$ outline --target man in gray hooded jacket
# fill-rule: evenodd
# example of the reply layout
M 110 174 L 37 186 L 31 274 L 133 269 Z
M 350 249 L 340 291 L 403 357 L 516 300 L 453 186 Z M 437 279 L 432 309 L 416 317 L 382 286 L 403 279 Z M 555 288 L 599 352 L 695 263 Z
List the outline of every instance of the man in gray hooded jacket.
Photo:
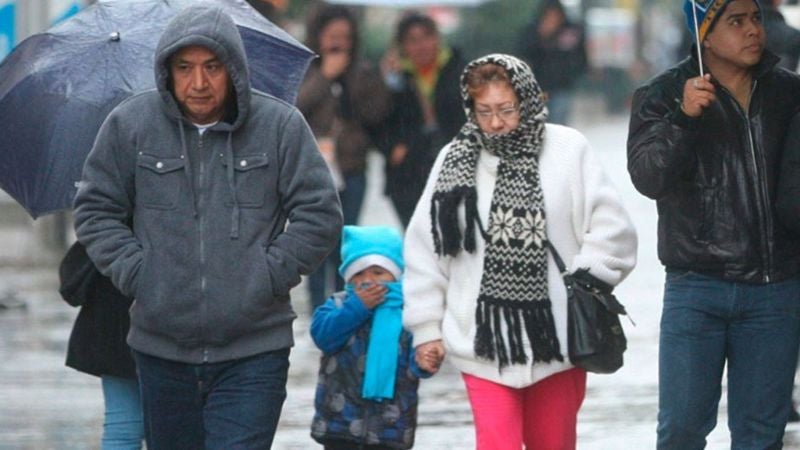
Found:
M 335 244 L 343 223 L 338 198 L 328 171 L 305 120 L 293 106 L 250 88 L 244 45 L 231 18 L 213 6 L 194 6 L 177 15 L 162 34 L 155 57 L 156 88 L 131 97 L 114 109 L 104 123 L 84 167 L 82 183 L 75 201 L 76 233 L 97 266 L 123 293 L 134 297 L 128 342 L 134 351 L 141 388 L 148 449 L 269 449 L 286 394 L 289 349 L 293 344 L 292 323 L 295 316 L 289 301 L 289 290 L 318 265 Z

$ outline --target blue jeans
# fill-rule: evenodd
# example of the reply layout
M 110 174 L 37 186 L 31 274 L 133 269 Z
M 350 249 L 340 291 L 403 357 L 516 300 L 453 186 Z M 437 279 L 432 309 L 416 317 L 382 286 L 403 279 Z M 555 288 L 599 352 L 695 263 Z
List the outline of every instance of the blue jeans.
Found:
M 338 265 L 341 258 L 339 254 L 340 248 L 338 243 L 336 248 L 325 258 L 315 271 L 310 274 L 308 278 L 308 283 L 310 306 L 310 313 L 313 314 L 314 310 L 325 302 L 328 297 L 337 290 L 337 286 L 343 283 L 339 281 L 338 270 Z
M 366 174 L 362 172 L 360 173 L 348 174 L 344 176 L 345 184 L 345 188 L 339 193 L 342 206 L 343 220 L 345 225 L 357 225 L 366 192 Z
M 781 449 L 785 426 L 790 412 L 793 381 L 800 339 L 800 278 L 769 284 L 749 284 L 730 282 L 686 271 L 667 271 L 660 335 L 659 380 L 658 449 L 692 450 L 705 448 L 707 435 L 715 428 L 724 366 L 728 365 L 728 425 L 731 432 L 731 449 Z
M 102 450 L 141 450 L 144 438 L 143 420 L 138 381 L 133 378 L 125 378 L 103 375 L 101 379 L 105 408 L 105 413 L 102 440 Z
M 165 360 L 134 351 L 141 388 L 147 446 L 148 450 L 246 450 L 265 450 L 271 446 L 286 395 L 286 386 L 289 363 L 289 348 L 236 360 L 210 364 L 188 364 Z
M 563 125 L 568 125 L 572 109 L 572 105 L 574 96 L 572 90 L 568 89 L 553 91 L 548 92 L 548 99 L 547 103 L 548 111 L 548 117 L 547 122 Z

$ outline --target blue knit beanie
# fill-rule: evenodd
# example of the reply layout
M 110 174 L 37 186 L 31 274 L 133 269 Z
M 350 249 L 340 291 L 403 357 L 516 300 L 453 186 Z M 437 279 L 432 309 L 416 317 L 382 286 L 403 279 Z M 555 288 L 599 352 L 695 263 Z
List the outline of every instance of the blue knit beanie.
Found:
M 716 21 L 721 15 L 725 8 L 732 0 L 685 0 L 683 8 L 687 27 L 694 38 L 695 36 L 695 30 L 694 15 L 692 11 L 693 4 L 695 7 L 697 18 L 697 29 L 699 33 L 699 40 L 702 42 L 708 34 Z M 757 6 L 761 11 L 761 6 L 758 0 L 753 0 Z
M 371 266 L 376 265 L 382 267 L 391 273 L 398 282 L 404 269 L 402 237 L 398 231 L 393 228 L 385 226 L 355 226 L 349 225 L 344 227 L 341 248 L 341 256 L 342 262 L 338 271 L 346 283 L 356 274 Z

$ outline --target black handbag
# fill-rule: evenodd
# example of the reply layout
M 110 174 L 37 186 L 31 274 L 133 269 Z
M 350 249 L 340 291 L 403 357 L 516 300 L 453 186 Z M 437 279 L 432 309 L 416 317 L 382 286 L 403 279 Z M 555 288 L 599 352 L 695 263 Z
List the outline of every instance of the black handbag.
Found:
M 552 254 L 565 283 L 568 299 L 568 317 L 567 315 L 569 357 L 572 364 L 593 373 L 608 374 L 616 372 L 623 364 L 623 354 L 627 347 L 627 341 L 619 319 L 619 315 L 627 315 L 625 308 L 612 293 L 613 287 L 591 275 L 587 269 L 580 269 L 571 274 L 567 272 L 565 264 L 549 240 L 546 244 Z

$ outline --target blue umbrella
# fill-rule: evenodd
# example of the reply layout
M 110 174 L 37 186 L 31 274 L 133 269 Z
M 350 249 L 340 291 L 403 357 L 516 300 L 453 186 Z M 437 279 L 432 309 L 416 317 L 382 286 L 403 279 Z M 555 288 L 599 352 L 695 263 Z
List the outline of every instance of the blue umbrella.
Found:
M 61 24 L 25 40 L 0 64 L 0 187 L 21 204 L 32 217 L 70 208 L 85 159 L 101 124 L 113 107 L 133 93 L 154 87 L 153 60 L 157 42 L 168 22 L 184 7 L 197 2 L 190 0 L 108 0 L 95 3 Z M 262 17 L 243 0 L 218 0 L 215 4 L 223 8 L 235 21 L 245 44 L 252 86 L 293 103 L 297 92 L 313 53 L 281 29 Z

